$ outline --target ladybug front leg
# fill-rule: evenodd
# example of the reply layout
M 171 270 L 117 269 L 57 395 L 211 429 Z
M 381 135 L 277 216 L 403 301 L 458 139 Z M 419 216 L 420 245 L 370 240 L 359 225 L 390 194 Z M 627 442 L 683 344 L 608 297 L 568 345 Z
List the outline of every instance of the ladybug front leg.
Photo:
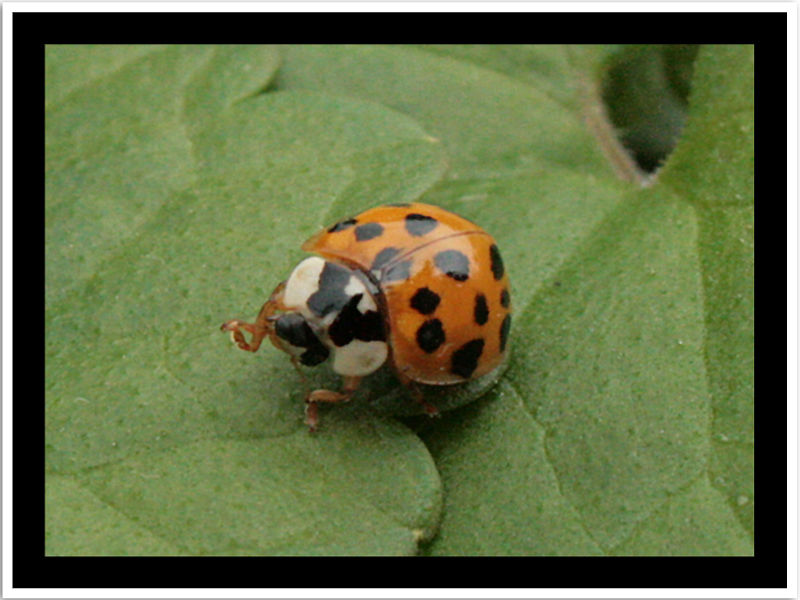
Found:
M 318 424 L 318 403 L 322 402 L 331 403 L 339 403 L 348 401 L 356 391 L 361 381 L 362 377 L 344 377 L 344 384 L 342 392 L 336 392 L 329 390 L 322 389 L 313 391 L 309 393 L 306 399 L 305 422 L 309 427 L 310 432 L 316 431 Z

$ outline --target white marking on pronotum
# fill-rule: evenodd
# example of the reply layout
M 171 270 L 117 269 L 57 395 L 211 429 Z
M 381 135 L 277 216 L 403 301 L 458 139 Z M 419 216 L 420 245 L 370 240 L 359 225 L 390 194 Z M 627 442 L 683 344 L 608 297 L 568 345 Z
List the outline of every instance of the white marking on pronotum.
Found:
M 317 257 L 311 257 L 304 260 L 295 267 L 290 276 L 285 287 L 283 300 L 286 306 L 293 308 L 306 308 L 308 298 L 318 290 L 320 277 L 322 271 L 325 265 L 325 261 L 321 258 Z
M 377 370 L 385 361 L 388 355 L 388 348 L 386 343 L 381 341 L 373 341 L 367 342 L 355 340 L 343 347 L 335 349 L 333 364 L 333 370 L 340 374 L 350 376 L 365 376 Z
M 377 307 L 365 283 L 358 277 L 353 274 L 344 289 L 343 292 L 351 298 L 359 294 L 363 295 L 356 308 L 363 314 L 369 311 L 376 311 Z

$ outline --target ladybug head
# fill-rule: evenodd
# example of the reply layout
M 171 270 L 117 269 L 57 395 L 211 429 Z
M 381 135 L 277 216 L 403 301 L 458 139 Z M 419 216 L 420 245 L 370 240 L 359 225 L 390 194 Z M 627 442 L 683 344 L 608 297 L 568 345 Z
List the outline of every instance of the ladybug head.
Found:
M 300 364 L 312 367 L 320 364 L 327 360 L 331 351 L 322 343 L 305 318 L 300 312 L 289 312 L 271 318 L 273 327 L 270 336 L 272 342 L 275 346 L 299 360 Z

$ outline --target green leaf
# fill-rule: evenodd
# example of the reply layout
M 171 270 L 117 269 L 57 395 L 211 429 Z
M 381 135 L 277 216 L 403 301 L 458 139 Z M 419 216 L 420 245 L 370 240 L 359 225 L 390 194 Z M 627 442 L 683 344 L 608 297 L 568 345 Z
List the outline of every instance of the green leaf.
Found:
M 713 46 L 705 49 L 695 71 L 697 83 L 693 92 L 693 111 L 685 133 L 685 140 L 664 172 L 663 183 L 674 188 L 697 210 L 699 228 L 698 252 L 703 283 L 706 369 L 711 395 L 712 429 L 710 433 L 713 446 L 709 476 L 714 486 L 723 493 L 752 540 L 754 536 L 754 47 L 746 46 Z
M 430 536 L 439 516 L 439 482 L 432 461 L 412 459 L 426 454 L 419 440 L 404 427 L 389 423 L 360 423 L 334 416 L 329 421 L 337 426 L 337 434 L 313 438 L 297 427 L 291 435 L 245 440 L 210 439 L 193 442 L 159 453 L 151 452 L 78 475 L 80 487 L 63 477 L 54 477 L 55 499 L 48 507 L 48 550 L 54 554 L 116 554 L 269 555 L 380 554 L 399 555 L 415 553 L 418 541 Z M 74 502 L 61 504 L 60 485 Z M 100 528 L 91 523 L 99 518 L 109 526 Z M 391 480 L 384 470 L 392 469 Z
M 415 554 L 421 541 L 430 555 L 753 554 L 753 369 L 754 365 L 753 100 L 752 46 L 703 47 L 698 58 L 686 132 L 673 157 L 650 188 L 637 185 L 642 176 L 613 157 L 615 140 L 604 132 L 596 85 L 606 48 L 336 46 L 262 47 L 67 47 L 46 50 L 46 551 L 48 555 Z M 507 373 L 485 397 L 435 420 L 419 417 L 404 425 L 369 408 L 381 387 L 368 381 L 349 407 L 323 407 L 320 432 L 310 436 L 302 423 L 304 386 L 284 356 L 266 344 L 256 356 L 237 350 L 218 329 L 229 318 L 252 319 L 273 288 L 303 256 L 299 245 L 322 226 L 380 203 L 418 200 L 441 205 L 481 224 L 496 237 L 513 282 L 513 352 Z M 308 372 L 309 385 L 338 386 L 328 371 Z

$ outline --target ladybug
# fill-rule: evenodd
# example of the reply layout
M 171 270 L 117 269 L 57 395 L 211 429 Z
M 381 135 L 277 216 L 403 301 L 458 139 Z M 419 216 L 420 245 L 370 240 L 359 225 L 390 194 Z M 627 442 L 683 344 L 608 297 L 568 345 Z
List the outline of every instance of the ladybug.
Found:
M 317 406 L 319 402 L 336 403 L 349 400 L 362 379 L 388 362 L 396 375 L 430 416 L 438 414 L 437 408 L 425 400 L 418 385 L 455 385 L 493 373 L 503 364 L 508 352 L 511 312 L 509 281 L 498 246 L 490 235 L 474 223 L 440 207 L 419 203 L 382 205 L 333 224 L 302 244 L 303 250 L 317 254 L 299 262 L 286 281 L 278 284 L 253 324 L 231 319 L 221 327 L 232 334 L 233 341 L 243 350 L 256 352 L 265 338 L 291 356 L 292 364 L 313 367 L 331 359 L 333 371 L 343 376 L 343 391 L 315 390 L 306 395 L 306 422 L 313 432 L 318 425 Z M 250 342 L 245 341 L 243 330 L 253 335 Z

